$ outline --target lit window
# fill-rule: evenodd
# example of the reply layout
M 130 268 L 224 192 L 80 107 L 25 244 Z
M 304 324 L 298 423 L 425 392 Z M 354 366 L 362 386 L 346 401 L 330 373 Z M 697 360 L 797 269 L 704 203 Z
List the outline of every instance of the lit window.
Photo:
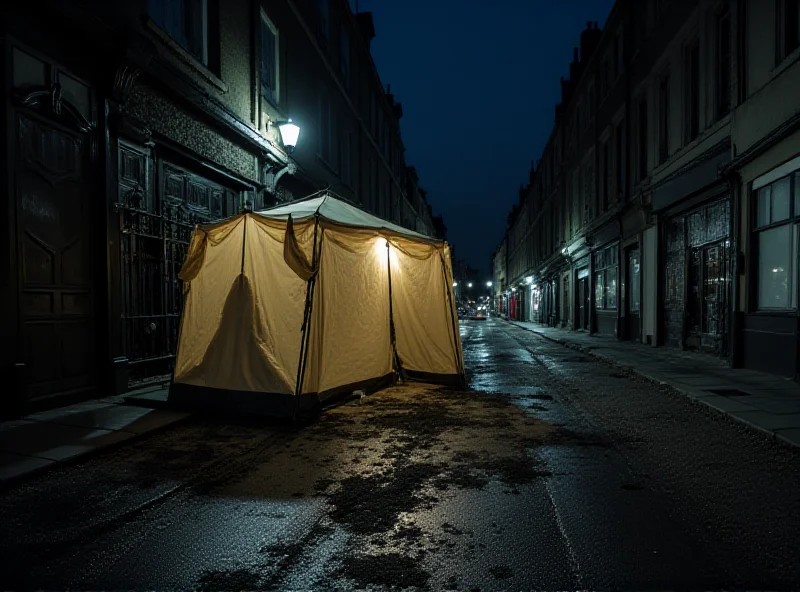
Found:
M 800 175 L 794 174 L 782 178 L 766 186 L 760 188 L 754 193 L 755 209 L 755 244 L 757 251 L 758 271 L 757 306 L 759 310 L 792 310 L 797 308 L 798 272 L 798 263 L 797 259 L 800 209 L 797 197 L 797 182 Z

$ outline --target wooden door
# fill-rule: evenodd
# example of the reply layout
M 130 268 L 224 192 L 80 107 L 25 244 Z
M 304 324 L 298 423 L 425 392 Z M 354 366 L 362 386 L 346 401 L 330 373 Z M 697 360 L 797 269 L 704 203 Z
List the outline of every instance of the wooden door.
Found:
M 87 134 L 63 128 L 44 117 L 18 110 L 15 115 L 15 169 L 16 229 L 18 256 L 20 329 L 28 386 L 28 396 L 33 399 L 75 391 L 83 391 L 97 387 L 97 374 L 95 332 L 95 269 L 91 262 L 94 255 L 90 236 L 97 236 L 103 231 L 90 228 L 89 139 Z

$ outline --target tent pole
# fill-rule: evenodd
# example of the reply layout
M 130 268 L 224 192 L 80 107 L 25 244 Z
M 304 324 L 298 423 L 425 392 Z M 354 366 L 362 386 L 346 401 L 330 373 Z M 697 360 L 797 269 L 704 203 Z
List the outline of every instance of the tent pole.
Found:
M 240 275 L 244 274 L 245 261 L 246 243 L 247 216 L 246 212 L 243 217 L 244 228 L 243 231 L 242 252 L 241 261 L 241 266 Z
M 464 370 L 458 355 L 458 345 L 457 341 L 459 339 L 456 327 L 451 291 L 448 278 L 446 272 L 446 267 L 443 255 L 440 251 L 440 261 L 442 266 L 445 288 L 447 292 L 449 306 L 450 310 L 451 324 L 453 332 L 454 344 L 454 348 L 456 359 L 456 368 L 460 375 L 462 383 L 465 388 L 466 384 Z
M 315 218 L 312 259 L 312 265 L 313 273 L 307 282 L 306 299 L 304 311 L 303 323 L 301 329 L 301 343 L 300 356 L 298 362 L 298 371 L 296 380 L 295 397 L 295 401 L 292 418 L 294 423 L 296 423 L 299 409 L 308 351 L 308 344 L 310 336 L 309 326 L 310 326 L 314 289 L 316 281 L 317 269 L 317 250 L 319 218 L 319 213 L 316 213 Z
M 387 239 L 386 243 L 387 253 L 388 285 L 389 291 L 389 310 L 390 334 L 393 356 L 393 363 L 395 371 L 405 380 L 403 368 L 396 347 L 396 333 L 393 315 L 392 290 L 391 260 L 390 253 L 391 245 Z

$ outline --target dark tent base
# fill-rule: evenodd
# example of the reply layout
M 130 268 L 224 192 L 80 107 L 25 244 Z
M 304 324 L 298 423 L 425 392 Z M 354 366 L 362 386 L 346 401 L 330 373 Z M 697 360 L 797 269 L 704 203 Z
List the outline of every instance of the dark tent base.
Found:
M 405 377 L 416 382 L 422 382 L 432 384 L 436 384 L 458 388 L 465 388 L 466 384 L 463 376 L 456 374 L 442 374 L 425 372 L 408 370 L 404 370 Z
M 169 405 L 182 410 L 213 414 L 217 416 L 280 419 L 291 419 L 294 415 L 296 400 L 294 395 L 213 388 L 173 382 L 170 386 L 168 400 Z M 316 416 L 325 409 L 342 403 L 350 398 L 355 390 L 363 390 L 368 394 L 393 385 L 395 376 L 393 373 L 384 376 L 337 387 L 321 393 L 306 393 L 301 396 L 297 416 L 306 419 Z

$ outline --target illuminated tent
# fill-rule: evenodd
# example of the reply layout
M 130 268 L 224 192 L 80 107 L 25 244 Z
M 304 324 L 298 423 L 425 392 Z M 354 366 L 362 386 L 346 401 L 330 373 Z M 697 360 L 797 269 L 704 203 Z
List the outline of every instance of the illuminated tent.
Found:
M 218 223 L 196 227 L 180 277 L 184 283 L 184 304 L 170 401 L 182 406 L 276 416 L 296 416 L 359 389 L 372 391 L 392 383 L 398 372 L 411 379 L 444 384 L 464 384 L 463 361 L 453 296 L 449 245 L 380 219 L 327 194 L 265 210 L 238 215 Z

